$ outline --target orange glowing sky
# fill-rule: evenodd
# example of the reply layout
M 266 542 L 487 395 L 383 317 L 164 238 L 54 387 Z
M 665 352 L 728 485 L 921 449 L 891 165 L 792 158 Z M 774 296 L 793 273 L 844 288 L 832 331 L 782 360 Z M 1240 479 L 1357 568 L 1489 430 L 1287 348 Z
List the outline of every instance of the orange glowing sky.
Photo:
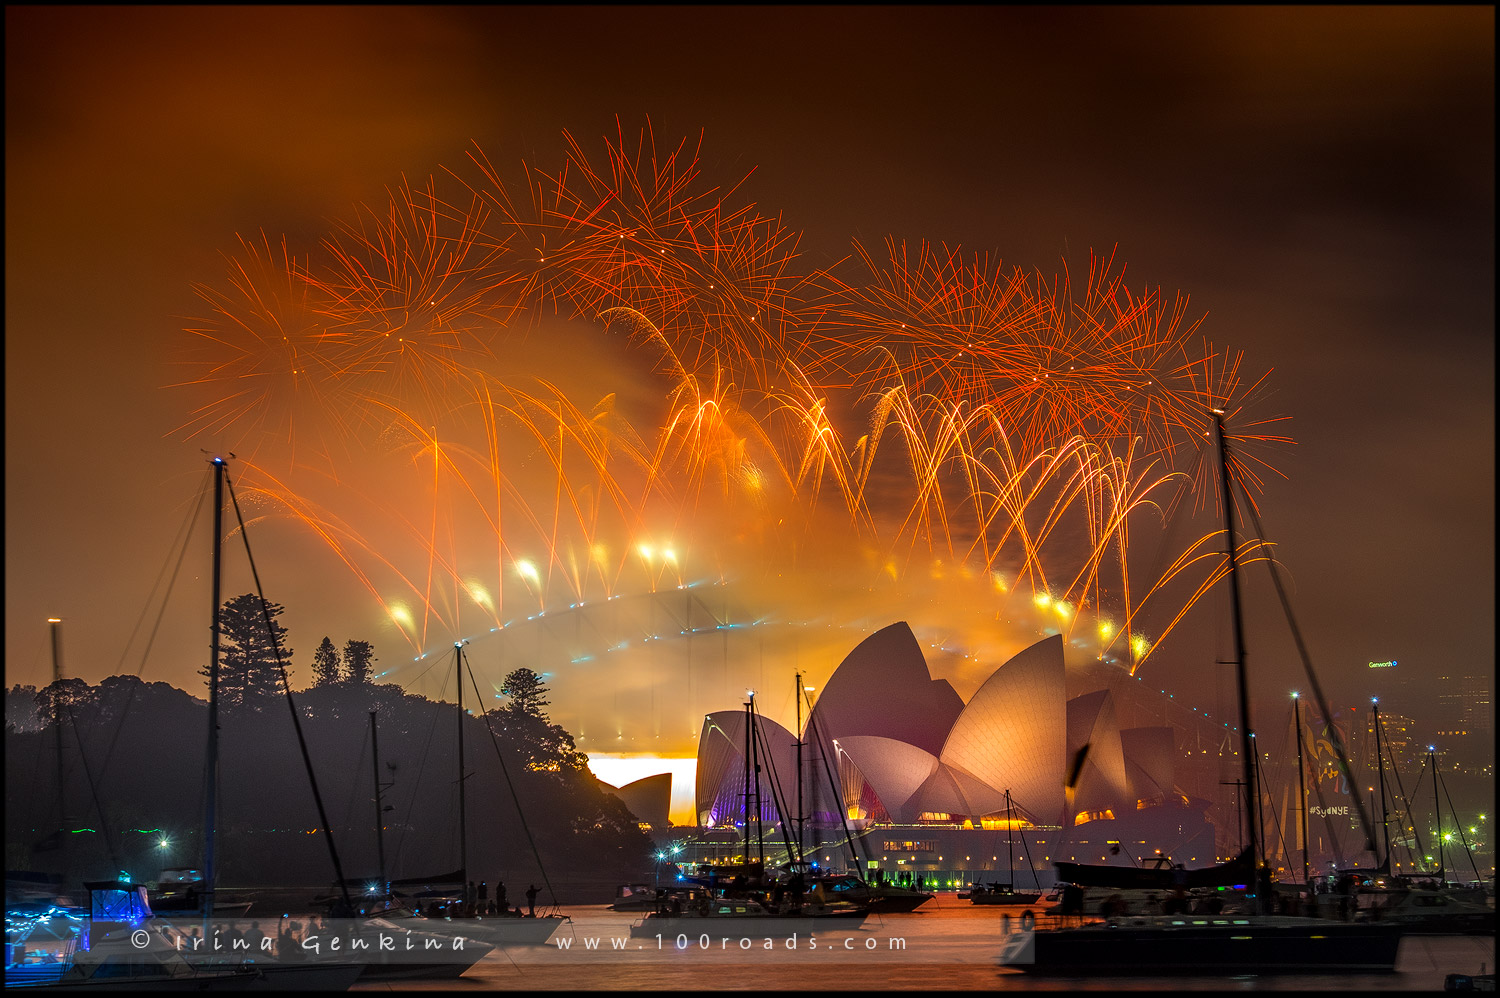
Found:
M 1005 8 L 7 8 L 6 682 L 41 684 L 50 678 L 46 618 L 64 618 L 65 671 L 91 680 L 136 671 L 197 691 L 208 559 L 189 559 L 147 663 L 141 662 L 143 608 L 202 475 L 203 447 L 252 455 L 267 468 L 298 465 L 297 493 L 322 498 L 399 565 L 403 546 L 441 529 L 444 553 L 476 548 L 461 512 L 426 501 L 413 467 L 423 449 L 417 432 L 377 454 L 354 436 L 309 434 L 296 456 L 266 448 L 271 432 L 176 433 L 202 401 L 163 387 L 182 380 L 186 328 L 205 312 L 193 286 L 221 287 L 241 241 L 304 252 L 401 186 L 457 167 L 476 146 L 506 170 L 559 168 L 565 129 L 597 155 L 601 137 L 650 125 L 666 146 L 701 135 L 705 186 L 743 184 L 734 194 L 801 235 L 796 264 L 812 273 L 886 239 L 958 248 L 1083 283 L 1091 250 L 1127 261 L 1131 286 L 1183 290 L 1215 342 L 1244 353 L 1245 372 L 1274 371 L 1269 411 L 1294 417 L 1260 499 L 1315 659 L 1334 688 L 1359 698 L 1369 661 L 1398 659 L 1415 672 L 1494 667 L 1494 11 L 1490 8 L 1009 9 Z M 833 530 L 812 531 L 841 559 L 837 576 L 815 570 L 830 554 L 808 541 L 780 580 L 769 568 L 780 534 L 729 543 L 739 510 L 703 506 L 695 519 L 667 518 L 609 536 L 611 545 L 680 544 L 685 573 L 740 585 L 745 603 L 793 624 L 795 600 L 818 600 L 818 624 L 860 625 L 831 637 L 777 639 L 766 685 L 788 687 L 793 666 L 823 679 L 869 629 L 902 617 L 937 641 L 959 634 L 967 651 L 939 657 L 933 669 L 963 687 L 1046 626 L 1028 591 L 1002 599 L 982 572 L 966 579 L 944 550 L 911 551 L 886 589 L 875 592 L 890 544 L 868 557 Z M 392 623 L 395 586 L 367 554 L 370 588 L 325 544 L 276 516 L 258 526 L 268 584 L 302 663 L 323 635 L 374 639 L 382 667 L 423 693 L 419 654 L 570 599 L 559 568 L 539 601 L 511 569 L 474 573 L 492 606 L 445 586 L 423 632 Z M 600 330 L 562 324 L 501 361 L 549 369 L 582 399 L 618 390 L 622 409 L 663 401 L 649 357 L 599 350 Z M 554 715 L 609 753 L 597 729 L 623 716 L 668 724 L 669 755 L 690 754 L 697 704 L 664 714 L 652 667 L 640 664 L 608 686 L 557 670 Z M 1218 633 L 1208 617 L 1187 622 L 1151 666 L 1164 685 L 1199 690 Z M 1278 697 L 1297 673 L 1290 639 L 1268 611 L 1246 641 Z M 1200 523 L 1153 534 L 1133 524 L 1132 559 L 1160 574 Z M 492 532 L 481 540 L 491 567 L 541 556 L 522 542 L 499 555 Z M 727 666 L 698 695 L 736 697 L 741 677 Z M 638 566 L 616 551 L 622 592 L 646 593 Z M 741 671 L 760 665 L 749 647 L 720 657 Z M 671 654 L 708 663 L 701 645 L 670 645 Z M 650 775 L 614 762 L 609 783 Z M 1253 611 L 1271 606 L 1269 587 L 1247 594 Z M 850 445 L 866 428 L 853 419 L 839 428 Z

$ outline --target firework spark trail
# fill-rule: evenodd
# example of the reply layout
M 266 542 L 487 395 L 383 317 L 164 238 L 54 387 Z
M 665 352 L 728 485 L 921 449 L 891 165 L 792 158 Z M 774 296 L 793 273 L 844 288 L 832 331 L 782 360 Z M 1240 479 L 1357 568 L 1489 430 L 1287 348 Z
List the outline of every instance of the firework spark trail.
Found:
M 499 622 L 506 578 L 529 549 L 547 553 L 526 585 L 543 604 L 552 581 L 582 601 L 595 574 L 606 593 L 619 586 L 633 539 L 664 528 L 693 531 L 708 520 L 754 524 L 764 559 L 827 523 L 819 511 L 835 493 L 849 537 L 915 556 L 919 545 L 999 577 L 1001 569 L 1072 611 L 1122 601 L 1123 638 L 1138 669 L 1136 619 L 1203 558 L 1183 556 L 1132 605 L 1128 526 L 1140 511 L 1215 494 L 1196 468 L 1186 489 L 1177 466 L 1202 453 L 1209 408 L 1228 408 L 1240 442 L 1270 447 L 1288 441 L 1248 413 L 1267 393 L 1265 377 L 1244 385 L 1240 356 L 1216 354 L 1188 318 L 1186 297 L 1130 289 L 1113 257 L 1092 257 L 1081 291 L 1065 271 L 1051 279 L 954 249 L 887 243 L 884 263 L 855 243 L 865 281 L 794 269 L 798 236 L 722 189 L 704 186 L 687 140 L 661 155 L 648 129 L 632 144 L 620 128 L 598 167 L 570 135 L 563 167 L 551 173 L 521 164 L 522 196 L 479 149 L 456 197 L 403 183 L 380 210 L 363 209 L 323 241 L 315 261 L 247 242 L 224 290 L 198 288 L 213 316 L 189 330 L 205 348 L 191 384 L 219 390 L 178 430 L 193 433 L 238 431 L 274 445 L 309 421 L 349 444 L 398 442 L 425 477 L 426 526 L 395 516 L 426 562 L 418 574 L 376 556 L 423 609 L 414 647 L 432 626 L 457 628 L 463 597 L 496 588 L 486 612 Z M 571 376 L 586 366 L 572 360 L 567 383 L 516 360 L 531 336 L 566 353 L 558 322 L 589 323 L 601 348 L 653 357 L 659 387 L 643 402 L 626 364 L 605 396 L 580 396 Z M 286 508 L 334 550 L 389 614 L 393 607 L 358 561 L 373 552 L 325 506 L 292 492 L 292 476 L 255 468 Z M 494 564 L 480 586 L 460 552 L 472 526 L 494 538 Z M 1254 488 L 1270 463 L 1237 445 L 1234 473 Z M 851 417 L 867 424 L 851 447 L 838 426 Z M 1211 583 L 1202 582 L 1166 625 L 1169 631 Z M 719 544 L 703 557 L 722 564 L 728 548 Z
M 355 224 L 347 224 L 322 243 L 330 264 L 302 274 L 305 281 L 322 293 L 326 345 L 341 357 L 338 376 L 366 386 L 363 391 L 409 402 L 422 399 L 430 413 L 440 414 L 451 410 L 450 380 L 464 376 L 478 358 L 486 358 L 490 345 L 482 333 L 516 308 L 508 280 L 498 268 L 506 247 L 488 242 L 483 227 L 488 214 L 476 199 L 469 212 L 456 212 L 443 203 L 430 185 L 426 191 L 414 191 L 407 185 L 392 194 L 384 216 L 363 210 Z
M 1021 450 L 1043 449 L 1075 435 L 1097 438 L 1145 437 L 1148 453 L 1172 455 L 1200 427 L 1214 397 L 1233 393 L 1233 386 L 1211 376 L 1197 336 L 1198 323 L 1186 323 L 1187 298 L 1178 296 L 1169 305 L 1160 290 L 1132 295 L 1113 259 L 1093 258 L 1081 299 L 1074 294 L 1066 271 L 1052 280 L 1013 269 L 1007 274 L 985 257 L 922 245 L 914 252 L 889 240 L 887 265 L 878 264 L 863 246 L 856 247 L 871 283 L 860 287 L 830 276 L 830 318 L 813 338 L 823 353 L 822 369 L 855 382 L 895 376 L 916 391 L 995 407 Z
M 340 517 L 302 497 L 266 468 L 242 459 L 241 490 L 247 503 L 260 499 L 303 525 L 324 542 L 375 600 L 383 612 L 391 616 L 394 606 L 387 600 L 364 567 L 366 560 L 376 561 L 392 574 L 412 596 L 420 597 L 419 587 L 404 575 L 398 565 L 384 557 L 376 547 L 367 541 Z M 264 484 L 243 485 L 246 480 L 260 479 Z
M 563 315 L 593 315 L 624 307 L 651 316 L 685 368 L 701 375 L 718 366 L 727 366 L 737 382 L 760 372 L 783 345 L 790 286 L 801 280 L 788 272 L 796 241 L 777 221 L 756 216 L 750 206 L 725 212 L 724 197 L 716 188 L 696 193 L 697 157 L 687 158 L 685 141 L 663 158 L 656 154 L 654 140 L 643 134 L 632 154 L 622 135 L 606 149 L 606 170 L 596 170 L 577 142 L 565 134 L 570 149 L 567 165 L 554 175 L 528 169 L 528 196 L 525 202 L 513 196 L 490 161 L 481 152 L 470 155 L 484 178 L 470 189 L 497 209 L 530 273 L 523 296 L 537 308 Z
M 191 436 L 249 423 L 249 435 L 273 437 L 295 447 L 302 415 L 320 417 L 342 427 L 346 391 L 323 348 L 323 328 L 316 318 L 319 305 L 313 290 L 299 276 L 299 265 L 283 239 L 278 255 L 263 232 L 259 245 L 241 238 L 242 257 L 229 259 L 228 291 L 197 284 L 194 289 L 211 308 L 211 315 L 185 331 L 195 338 L 188 362 L 200 371 L 195 378 L 174 387 L 196 384 L 234 386 L 227 394 L 216 395 L 193 411 L 190 419 L 171 432 Z

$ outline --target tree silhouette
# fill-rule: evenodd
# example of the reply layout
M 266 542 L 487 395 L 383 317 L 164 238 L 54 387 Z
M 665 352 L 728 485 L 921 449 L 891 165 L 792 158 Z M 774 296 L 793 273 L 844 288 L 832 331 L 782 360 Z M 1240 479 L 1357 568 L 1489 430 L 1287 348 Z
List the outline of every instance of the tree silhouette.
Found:
M 194 864 L 202 843 L 202 765 L 206 712 L 204 701 L 164 684 L 122 675 L 91 685 L 75 679 L 54 685 L 46 702 L 71 705 L 64 717 L 68 768 L 83 782 L 85 762 L 97 785 L 91 792 L 69 780 L 70 835 L 55 835 L 58 850 L 34 857 L 38 836 L 55 829 L 57 789 L 53 732 L 46 727 L 8 731 L 3 763 L 6 771 L 6 851 L 12 870 L 37 862 L 84 880 L 96 869 L 116 870 L 104 832 L 107 827 L 125 869 Z M 530 714 L 491 711 L 500 752 L 478 751 L 465 758 L 476 787 L 492 788 L 469 796 L 470 868 L 494 870 L 526 865 L 524 815 L 544 863 L 604 882 L 625 882 L 651 870 L 650 841 L 618 799 L 602 791 L 566 731 Z M 378 709 L 381 761 L 428 759 L 430 749 L 444 756 L 430 774 L 407 774 L 386 798 L 400 813 L 416 816 L 405 828 L 407 848 L 420 858 L 393 875 L 431 874 L 450 844 L 451 769 L 458 746 L 432 742 L 434 715 L 454 720 L 457 708 L 406 692 L 394 684 L 338 682 L 307 690 L 298 700 L 309 751 L 320 778 L 341 785 L 352 779 L 360 798 L 369 784 L 368 711 Z M 304 783 L 297 740 L 286 708 L 242 712 L 221 727 L 218 863 L 228 883 L 326 882 L 333 876 L 321 835 L 306 834 L 320 822 Z M 330 815 L 348 873 L 375 869 L 376 855 L 364 800 L 344 817 Z M 25 701 L 46 692 L 20 687 L 8 691 L 22 714 Z M 480 716 L 464 719 L 472 745 L 485 735 Z M 514 779 L 515 798 L 500 788 Z M 164 835 L 172 842 L 165 852 L 157 845 Z
M 550 705 L 550 701 L 543 698 L 551 691 L 542 684 L 540 676 L 528 668 L 523 667 L 512 671 L 504 679 L 500 692 L 508 698 L 502 706 L 502 710 L 526 715 L 546 722 L 547 716 L 543 708 Z
M 228 709 L 262 710 L 280 689 L 280 676 L 277 664 L 277 648 L 283 663 L 290 663 L 292 652 L 285 644 L 287 629 L 275 620 L 285 609 L 279 604 L 262 600 L 254 594 L 245 594 L 225 601 L 220 614 L 221 646 L 218 695 L 220 703 Z M 274 644 L 266 626 L 267 613 L 275 634 Z M 206 667 L 199 673 L 207 677 L 210 671 Z
M 32 731 L 41 729 L 46 723 L 45 717 L 38 708 L 38 690 L 34 685 L 18 685 L 5 690 L 5 722 L 7 731 Z
M 523 667 L 513 671 L 504 678 L 501 691 L 508 699 L 495 714 L 494 721 L 521 753 L 527 769 L 536 772 L 570 773 L 574 774 L 587 772 L 587 756 L 577 751 L 573 737 L 559 725 L 551 723 L 544 709 L 551 702 L 545 698 L 550 691 L 534 671 Z
M 64 725 L 72 718 L 76 721 L 91 720 L 93 710 L 97 702 L 97 691 L 84 680 L 74 677 L 66 677 L 55 681 L 38 691 L 36 703 L 38 715 L 45 725 L 50 725 L 56 715 Z
M 371 667 L 377 660 L 373 654 L 373 648 L 370 642 L 351 638 L 346 643 L 343 653 L 344 674 L 342 678 L 354 683 L 366 684 L 372 682 Z
M 313 687 L 322 686 L 338 682 L 342 677 L 340 657 L 330 638 L 325 636 L 315 652 L 312 661 Z

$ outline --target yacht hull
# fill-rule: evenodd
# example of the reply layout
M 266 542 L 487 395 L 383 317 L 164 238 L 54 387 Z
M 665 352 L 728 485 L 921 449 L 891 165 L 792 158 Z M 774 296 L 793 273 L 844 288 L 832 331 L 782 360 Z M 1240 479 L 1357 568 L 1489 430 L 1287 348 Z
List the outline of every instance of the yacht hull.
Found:
M 970 902 L 976 905 L 1000 905 L 1017 906 L 1036 904 L 1041 896 L 1040 892 L 1031 893 L 1015 892 L 982 892 L 977 890 L 970 893 Z
M 449 917 L 389 918 L 391 923 L 403 929 L 422 930 L 450 936 L 461 936 L 499 947 L 545 945 L 563 923 L 569 921 L 565 915 L 530 917 Z
M 1349 923 L 1265 916 L 1240 918 L 1175 918 L 1142 919 L 1020 933 L 1009 936 L 999 961 L 1003 966 L 1038 974 L 1081 976 L 1097 974 L 1236 974 L 1393 972 L 1402 931 L 1397 926 L 1377 923 Z
M 630 937 L 640 939 L 658 939 L 663 948 L 670 946 L 703 948 L 704 936 L 709 940 L 707 949 L 717 947 L 724 939 L 735 945 L 739 940 L 782 939 L 856 930 L 864 923 L 866 912 L 811 917 L 791 915 L 736 916 L 650 915 L 631 926 Z

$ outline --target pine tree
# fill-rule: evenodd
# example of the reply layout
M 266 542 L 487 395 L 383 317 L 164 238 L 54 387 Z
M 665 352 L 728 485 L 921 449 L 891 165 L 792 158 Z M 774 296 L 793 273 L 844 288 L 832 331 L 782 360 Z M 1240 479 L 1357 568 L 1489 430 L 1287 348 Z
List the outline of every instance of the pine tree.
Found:
M 500 692 L 508 698 L 502 709 L 516 713 L 523 714 L 545 721 L 548 717 L 542 708 L 550 705 L 550 701 L 543 698 L 551 691 L 542 684 L 540 676 L 528 668 L 523 667 L 513 671 L 506 676 Z
M 354 683 L 366 684 L 372 682 L 371 667 L 377 660 L 373 653 L 373 648 L 370 642 L 351 638 L 346 643 L 343 653 L 344 674 L 342 678 Z
M 246 708 L 258 711 L 280 690 L 281 682 L 277 661 L 278 647 L 281 662 L 290 663 L 292 650 L 285 645 L 287 630 L 275 619 L 285 611 L 280 604 L 262 600 L 254 594 L 245 594 L 225 601 L 220 613 L 221 647 L 218 693 L 221 705 L 227 708 Z M 274 645 L 265 625 L 268 614 L 275 637 Z M 206 668 L 199 672 L 206 677 L 210 674 Z
M 577 750 L 573 737 L 559 725 L 551 723 L 544 709 L 550 702 L 546 697 L 550 690 L 542 684 L 542 677 L 525 667 L 512 671 L 505 678 L 500 692 L 508 699 L 491 717 L 522 755 L 526 769 L 533 772 L 576 773 L 587 772 L 587 756 Z
M 329 637 L 325 636 L 315 652 L 312 664 L 313 686 L 323 686 L 338 682 L 343 678 L 339 653 Z

